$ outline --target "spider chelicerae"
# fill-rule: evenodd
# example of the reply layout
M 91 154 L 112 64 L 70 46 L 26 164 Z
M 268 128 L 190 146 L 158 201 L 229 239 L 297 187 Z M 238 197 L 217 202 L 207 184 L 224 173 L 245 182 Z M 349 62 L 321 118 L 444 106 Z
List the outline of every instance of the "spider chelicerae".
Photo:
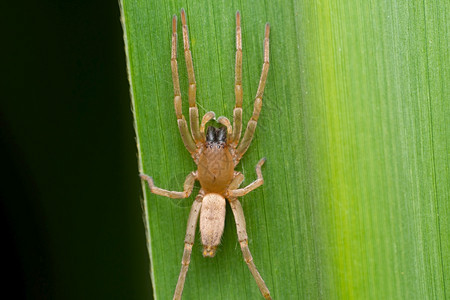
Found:
M 189 106 L 190 132 L 185 118 L 182 113 L 182 104 L 178 73 L 177 54 L 177 19 L 175 15 L 172 20 L 172 36 L 171 63 L 174 92 L 174 104 L 179 130 L 184 144 L 199 169 L 190 173 L 186 178 L 183 192 L 169 191 L 155 186 L 152 177 L 141 173 L 141 178 L 147 181 L 151 192 L 155 194 L 172 198 L 186 198 L 190 196 L 196 179 L 200 182 L 201 188 L 191 208 L 188 220 L 181 268 L 173 299 L 181 299 L 195 236 L 197 221 L 200 217 L 200 230 L 203 247 L 203 257 L 213 257 L 219 244 L 223 233 L 227 199 L 234 214 L 238 237 L 244 259 L 253 275 L 260 290 L 265 299 L 271 299 L 270 293 L 255 265 L 248 246 L 248 239 L 244 214 L 242 207 L 237 198 L 250 192 L 263 184 L 261 168 L 265 161 L 265 157 L 256 164 L 257 179 L 244 188 L 238 188 L 244 179 L 244 175 L 234 169 L 250 146 L 256 128 L 262 105 L 262 99 L 269 68 L 269 37 L 270 27 L 268 22 L 265 27 L 264 48 L 264 61 L 258 88 L 255 99 L 253 113 L 241 141 L 243 92 L 242 87 L 242 45 L 240 12 L 236 12 L 236 51 L 235 74 L 235 95 L 236 103 L 233 112 L 233 127 L 227 117 L 219 117 L 216 121 L 224 126 L 217 128 L 209 126 L 205 133 L 205 126 L 210 120 L 215 119 L 215 113 L 210 111 L 204 115 L 199 126 L 199 115 L 196 103 L 196 84 L 188 34 L 185 12 L 182 8 L 181 13 L 184 51 L 189 83 L 188 96 Z

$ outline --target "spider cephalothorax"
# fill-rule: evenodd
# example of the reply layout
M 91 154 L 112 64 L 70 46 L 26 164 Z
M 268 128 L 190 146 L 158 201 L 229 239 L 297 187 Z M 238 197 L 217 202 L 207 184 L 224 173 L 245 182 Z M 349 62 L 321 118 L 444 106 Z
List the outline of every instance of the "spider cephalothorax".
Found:
M 199 157 L 198 168 L 198 178 L 203 189 L 207 192 L 223 193 L 226 190 L 233 179 L 234 175 L 234 164 L 232 155 L 229 148 L 226 143 L 226 134 L 227 132 L 225 127 L 217 128 L 210 126 L 207 131 L 205 146 Z
M 156 187 L 151 177 L 142 173 L 141 178 L 147 181 L 152 193 L 172 198 L 186 198 L 191 194 L 195 180 L 200 182 L 201 188 L 192 206 L 188 221 L 181 269 L 174 295 L 174 299 L 181 299 L 182 293 L 190 259 L 198 219 L 200 219 L 200 230 L 203 247 L 203 257 L 213 257 L 220 242 L 224 227 L 226 199 L 228 201 L 235 217 L 239 241 L 244 258 L 264 298 L 271 299 L 269 291 L 254 263 L 249 249 L 244 214 L 240 203 L 236 198 L 244 195 L 262 185 L 263 181 L 261 168 L 266 159 L 261 159 L 256 166 L 257 179 L 244 188 L 238 188 L 244 179 L 244 175 L 234 169 L 250 145 L 254 134 L 262 105 L 262 98 L 269 67 L 269 23 L 265 27 L 264 50 L 264 62 L 260 80 L 255 100 L 253 113 L 241 140 L 242 120 L 242 50 L 240 16 L 238 11 L 236 15 L 236 44 L 235 85 L 236 103 L 233 113 L 233 127 L 227 118 L 221 117 L 216 121 L 224 126 L 217 128 L 210 126 L 205 133 L 205 125 L 216 116 L 213 112 L 209 112 L 204 115 L 199 126 L 199 115 L 196 103 L 196 84 L 186 22 L 185 11 L 181 12 L 184 48 L 189 84 L 189 90 L 188 94 L 189 106 L 190 132 L 185 118 L 182 113 L 181 96 L 178 76 L 176 16 L 172 18 L 172 43 L 171 62 L 174 91 L 174 102 L 178 125 L 183 142 L 199 169 L 190 173 L 186 178 L 183 192 L 170 191 Z

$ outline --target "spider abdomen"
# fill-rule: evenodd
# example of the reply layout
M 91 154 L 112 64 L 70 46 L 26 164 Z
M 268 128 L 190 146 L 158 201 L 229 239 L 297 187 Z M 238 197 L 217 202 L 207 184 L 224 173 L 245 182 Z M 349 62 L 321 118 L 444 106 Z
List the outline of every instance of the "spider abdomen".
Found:
M 203 247 L 203 256 L 208 257 L 214 257 L 216 249 L 220 242 L 221 237 L 223 233 L 224 225 L 225 218 L 226 206 L 225 198 L 218 194 L 213 193 L 209 193 L 204 196 L 200 213 L 200 230 Z

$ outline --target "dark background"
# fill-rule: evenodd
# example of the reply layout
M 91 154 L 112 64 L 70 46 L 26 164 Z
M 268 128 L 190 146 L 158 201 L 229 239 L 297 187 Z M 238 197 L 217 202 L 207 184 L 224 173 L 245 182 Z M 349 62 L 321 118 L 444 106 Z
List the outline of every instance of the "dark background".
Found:
M 151 297 L 149 266 L 140 202 L 141 192 L 138 176 L 136 151 L 119 7 L 118 1 L 84 1 L 70 2 L 45 0 L 41 1 L 10 2 L 2 5 L 2 88 L 0 115 L 0 127 L 2 164 L 0 222 L 2 237 L 2 294 L 18 299 L 146 299 Z

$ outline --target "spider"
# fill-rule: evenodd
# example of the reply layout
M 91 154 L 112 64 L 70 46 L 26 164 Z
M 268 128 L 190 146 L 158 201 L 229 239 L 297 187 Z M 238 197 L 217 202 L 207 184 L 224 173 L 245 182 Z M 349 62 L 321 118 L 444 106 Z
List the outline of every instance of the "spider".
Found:
M 243 92 L 242 88 L 242 60 L 241 23 L 239 10 L 236 14 L 236 50 L 235 73 L 235 95 L 236 103 L 233 113 L 234 121 L 233 128 L 226 117 L 220 117 L 216 120 L 223 127 L 217 128 L 212 126 L 208 127 L 205 135 L 205 126 L 210 120 L 215 119 L 215 113 L 210 111 L 203 116 L 200 126 L 198 109 L 196 105 L 196 84 L 188 34 L 185 12 L 182 8 L 181 13 L 184 51 L 189 83 L 188 96 L 189 103 L 190 133 L 186 120 L 182 113 L 182 102 L 179 82 L 177 56 L 177 17 L 173 16 L 172 27 L 171 67 L 174 92 L 174 104 L 179 130 L 184 144 L 198 167 L 196 171 L 191 172 L 186 178 L 183 192 L 165 190 L 155 186 L 152 177 L 144 174 L 140 175 L 142 179 L 147 181 L 151 192 L 155 194 L 172 198 L 186 198 L 190 196 L 196 179 L 200 182 L 201 188 L 191 208 L 188 220 L 181 268 L 173 299 L 181 299 L 193 245 L 198 218 L 200 218 L 200 230 L 204 257 L 214 257 L 218 245 L 223 233 L 227 199 L 234 215 L 238 237 L 243 257 L 261 292 L 265 299 L 271 299 L 270 293 L 255 265 L 248 246 L 248 239 L 243 209 L 237 198 L 250 192 L 263 184 L 263 179 L 261 168 L 265 161 L 265 157 L 256 164 L 257 179 L 244 188 L 238 188 L 244 179 L 244 175 L 234 169 L 250 145 L 256 128 L 262 105 L 262 99 L 269 68 L 269 37 L 270 27 L 268 22 L 265 26 L 264 51 L 264 62 L 254 105 L 253 115 L 249 121 L 241 141 Z

